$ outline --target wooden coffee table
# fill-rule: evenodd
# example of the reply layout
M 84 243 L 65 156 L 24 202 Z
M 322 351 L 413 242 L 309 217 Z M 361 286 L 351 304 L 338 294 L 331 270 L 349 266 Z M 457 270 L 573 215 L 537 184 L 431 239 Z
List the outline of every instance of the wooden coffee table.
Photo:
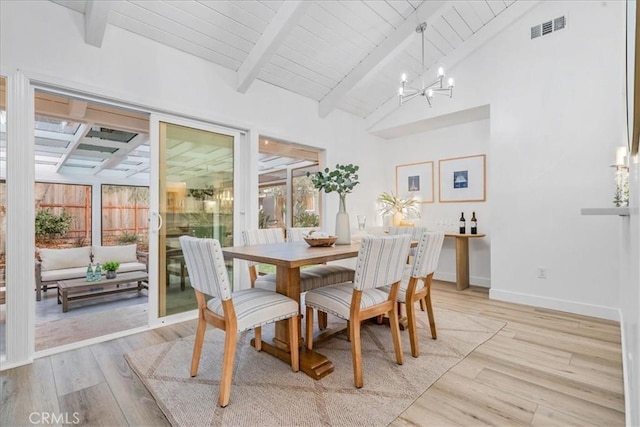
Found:
M 95 281 L 87 282 L 84 278 L 80 279 L 71 279 L 58 282 L 58 304 L 62 304 L 62 312 L 68 312 L 68 302 L 72 300 L 91 298 L 101 296 L 118 293 L 135 291 L 138 292 L 144 289 L 148 289 L 148 274 L 142 270 L 134 272 L 118 273 L 117 277 L 113 279 L 105 279 L 104 277 L 99 281 Z M 120 285 L 137 281 L 137 287 L 120 287 Z

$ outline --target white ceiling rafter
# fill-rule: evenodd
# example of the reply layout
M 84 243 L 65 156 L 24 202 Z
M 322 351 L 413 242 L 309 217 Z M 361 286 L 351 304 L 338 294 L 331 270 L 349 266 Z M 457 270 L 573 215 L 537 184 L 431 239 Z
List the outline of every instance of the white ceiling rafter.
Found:
M 117 144 L 121 147 L 106 161 L 101 164 L 94 173 L 95 175 L 106 169 L 110 169 L 114 168 L 127 159 L 129 153 L 137 149 L 141 145 L 148 142 L 149 138 L 147 134 L 138 134 L 126 144 Z M 107 141 L 102 141 L 101 144 L 107 146 Z
M 388 59 L 404 49 L 406 40 L 410 38 L 415 31 L 417 25 L 429 17 L 445 3 L 444 1 L 423 2 L 401 25 L 400 25 L 375 48 L 319 102 L 319 115 L 324 118 L 337 107 L 339 103 L 346 94 L 364 78 L 378 68 Z
M 73 138 L 68 145 L 66 151 L 60 160 L 56 163 L 56 172 L 60 172 L 61 169 L 69 159 L 75 150 L 81 142 L 84 136 L 90 128 L 90 124 L 81 124 L 73 137 Z
M 86 32 L 92 31 L 100 41 L 107 33 L 91 20 L 101 16 L 111 25 L 204 59 L 234 72 L 236 81 L 232 83 L 239 93 L 245 93 L 256 79 L 318 102 L 318 113 L 322 117 L 337 109 L 362 118 L 369 124 L 388 112 L 388 104 L 397 109 L 397 83 L 402 72 L 414 79 L 425 73 L 432 75 L 431 67 L 442 64 L 450 73 L 461 51 L 468 52 L 468 45 L 477 46 L 476 39 L 484 39 L 485 27 L 520 3 L 529 5 L 530 1 L 500 0 L 360 0 L 338 1 L 312 0 L 224 0 L 160 0 L 156 1 L 140 0 L 50 0 L 79 14 L 86 22 Z M 69 105 L 69 111 L 49 105 L 55 117 L 81 115 L 82 105 Z M 418 24 L 424 21 L 428 23 L 424 48 L 420 49 L 420 39 L 413 32 Z M 94 117 L 96 113 L 90 103 L 83 120 L 106 124 Z M 147 120 L 135 120 L 125 126 L 137 129 L 148 127 Z M 397 35 L 401 26 L 409 27 L 404 40 Z M 109 11 L 97 14 L 99 6 L 111 6 Z M 89 44 L 90 35 L 79 34 Z M 423 51 L 425 56 L 423 66 L 420 59 Z M 389 49 L 385 56 L 383 45 Z
M 100 48 L 102 44 L 108 21 L 110 11 L 114 1 L 92 0 L 87 0 L 85 10 L 85 43 Z
M 311 2 L 299 1 L 288 1 L 282 3 L 278 11 L 256 43 L 238 70 L 237 75 L 237 91 L 244 94 L 256 78 L 262 68 L 271 58 L 278 49 L 289 33 L 297 24 L 299 20 L 306 12 Z

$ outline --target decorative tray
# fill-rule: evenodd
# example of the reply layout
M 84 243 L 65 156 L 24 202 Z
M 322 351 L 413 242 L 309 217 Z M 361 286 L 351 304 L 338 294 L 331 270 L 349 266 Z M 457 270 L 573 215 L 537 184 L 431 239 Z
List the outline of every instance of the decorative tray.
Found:
M 312 247 L 326 247 L 333 246 L 337 240 L 337 236 L 329 236 L 327 237 L 318 237 L 314 238 L 310 237 L 304 237 L 304 240 Z

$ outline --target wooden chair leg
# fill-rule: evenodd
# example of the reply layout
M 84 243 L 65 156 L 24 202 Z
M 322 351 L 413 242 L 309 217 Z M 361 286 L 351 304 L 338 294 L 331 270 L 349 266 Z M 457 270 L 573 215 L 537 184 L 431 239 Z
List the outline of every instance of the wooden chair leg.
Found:
M 257 327 L 255 328 L 254 329 L 254 336 L 255 334 L 254 341 L 254 346 L 257 351 L 261 351 L 262 346 L 261 333 L 261 327 Z
M 356 388 L 361 388 L 363 385 L 362 358 L 361 349 L 360 323 L 357 319 L 349 322 L 349 333 L 350 337 L 353 366 L 354 376 L 354 384 Z
M 289 318 L 289 327 L 290 337 L 289 335 L 290 346 L 291 364 L 293 372 L 299 372 L 299 351 L 298 342 L 299 338 L 298 325 L 298 315 Z
M 401 366 L 403 363 L 403 355 L 401 345 L 399 322 L 398 314 L 396 305 L 389 313 L 390 326 L 395 350 L 397 363 Z
M 313 308 L 308 306 L 306 308 L 306 323 L 305 321 L 306 329 L 306 348 L 311 351 L 313 347 L 313 321 L 314 317 L 313 312 Z
M 237 330 L 225 330 L 225 341 L 220 386 L 218 404 L 222 407 L 226 407 L 229 402 L 235 353 L 237 344 Z
M 384 316 L 385 315 L 378 315 L 376 318 L 376 323 L 379 325 L 383 324 Z
M 198 323 L 194 345 L 190 373 L 191 377 L 195 377 L 197 375 L 201 353 L 203 343 L 207 324 L 201 313 Z
M 351 341 L 350 322 L 351 321 L 347 321 L 346 332 L 348 342 L 349 341 Z
M 418 341 L 417 330 L 416 315 L 415 310 L 416 312 L 415 302 L 407 301 L 406 306 L 408 327 L 410 340 L 411 351 L 412 357 L 418 357 L 419 355 Z
M 324 312 L 318 311 L 318 320 L 319 330 L 324 330 L 327 328 L 328 322 L 328 316 L 326 312 Z
M 431 331 L 432 339 L 437 339 L 437 333 L 435 321 L 432 308 L 430 292 L 428 292 L 423 301 L 425 302 L 428 317 Z
M 425 301 L 421 299 L 420 301 L 420 305 L 421 311 L 426 311 L 426 305 Z

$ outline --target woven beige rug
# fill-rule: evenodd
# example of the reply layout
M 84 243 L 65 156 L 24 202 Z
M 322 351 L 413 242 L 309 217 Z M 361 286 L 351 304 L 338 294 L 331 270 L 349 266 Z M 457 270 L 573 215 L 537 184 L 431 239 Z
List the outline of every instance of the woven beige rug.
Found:
M 155 398 L 159 406 L 173 426 L 386 426 L 399 415 L 442 375 L 502 328 L 505 324 L 495 320 L 437 308 L 435 314 L 438 331 L 438 340 L 431 340 L 425 313 L 420 312 L 420 357 L 414 358 L 410 355 L 408 331 L 402 331 L 402 343 L 404 351 L 404 365 L 396 365 L 390 331 L 387 326 L 372 324 L 364 326 L 362 332 L 364 387 L 357 390 L 353 385 L 353 378 L 350 345 L 343 333 L 314 348 L 331 359 L 335 368 L 333 373 L 317 382 L 301 372 L 293 373 L 288 365 L 265 353 L 258 352 L 248 344 L 253 335 L 250 331 L 241 334 L 236 354 L 230 403 L 226 408 L 217 407 L 217 400 L 224 335 L 221 331 L 208 327 L 198 375 L 191 379 L 189 372 L 194 336 L 141 349 L 126 355 L 126 359 Z

